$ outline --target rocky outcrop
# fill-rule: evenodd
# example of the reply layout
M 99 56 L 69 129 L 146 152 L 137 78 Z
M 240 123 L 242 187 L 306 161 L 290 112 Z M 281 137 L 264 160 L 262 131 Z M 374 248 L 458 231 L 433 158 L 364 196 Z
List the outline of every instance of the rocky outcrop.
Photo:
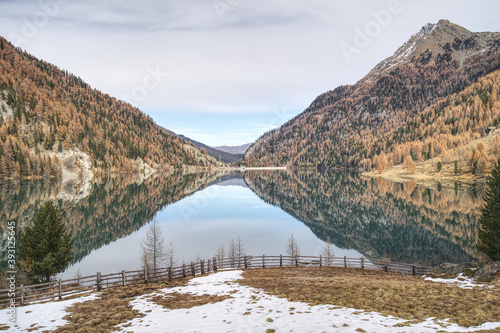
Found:
M 491 262 L 480 267 L 473 267 L 473 265 L 467 264 L 460 264 L 444 263 L 433 268 L 435 273 L 448 275 L 451 276 L 457 276 L 461 274 L 466 276 L 471 277 L 478 282 L 490 282 L 496 279 L 500 279 L 500 262 Z
M 466 267 L 465 265 L 448 263 L 444 263 L 434 267 L 434 272 L 440 274 L 450 275 L 454 276 L 463 273 Z
M 65 201 L 78 202 L 89 195 L 92 187 L 92 180 L 94 176 L 92 169 L 92 162 L 90 156 L 75 148 L 61 151 L 57 153 L 49 152 L 46 154 L 54 154 L 60 162 L 61 168 L 61 191 L 58 192 L 55 199 Z
M 500 262 L 498 261 L 496 262 L 492 262 L 485 265 L 477 269 L 474 273 L 474 280 L 478 281 L 479 282 L 490 282 L 496 279 L 500 279 Z

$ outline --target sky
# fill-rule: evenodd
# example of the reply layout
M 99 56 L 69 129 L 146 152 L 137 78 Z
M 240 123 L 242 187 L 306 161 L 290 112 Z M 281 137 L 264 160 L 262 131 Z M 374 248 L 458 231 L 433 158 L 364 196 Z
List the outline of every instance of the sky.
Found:
M 51 0 L 30 1 L 0 0 L 0 35 L 35 56 L 79 76 L 96 89 L 129 102 L 149 115 L 161 126 L 212 146 L 225 145 L 239 145 L 254 141 L 265 132 L 279 126 L 308 107 L 315 97 L 340 85 L 356 83 L 379 62 L 392 54 L 425 24 L 447 19 L 472 31 L 500 31 L 500 2 L 496 0 L 417 0 L 281 0 L 147 0 L 143 1 Z

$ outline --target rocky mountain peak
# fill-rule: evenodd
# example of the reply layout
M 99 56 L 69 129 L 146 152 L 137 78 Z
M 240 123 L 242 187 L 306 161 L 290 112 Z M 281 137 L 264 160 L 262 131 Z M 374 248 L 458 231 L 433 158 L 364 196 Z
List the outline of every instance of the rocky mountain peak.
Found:
M 483 32 L 475 33 L 447 20 L 443 19 L 434 24 L 430 23 L 423 26 L 420 31 L 415 34 L 392 55 L 381 62 L 365 77 L 360 81 L 373 81 L 402 65 L 409 64 L 416 66 L 423 66 L 455 61 L 461 66 L 466 59 L 477 54 L 500 46 L 500 33 Z

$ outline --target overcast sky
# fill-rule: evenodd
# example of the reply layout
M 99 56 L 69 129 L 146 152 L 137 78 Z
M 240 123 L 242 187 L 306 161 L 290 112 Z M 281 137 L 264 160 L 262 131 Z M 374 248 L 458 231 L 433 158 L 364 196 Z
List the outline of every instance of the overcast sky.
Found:
M 0 35 L 36 56 L 80 76 L 93 87 L 131 103 L 153 117 L 157 123 L 173 131 L 211 145 L 237 145 L 253 141 L 266 131 L 281 124 L 306 108 L 317 95 L 343 84 L 354 84 L 379 62 L 390 55 L 425 24 L 447 19 L 472 31 L 500 31 L 500 0 L 448 0 L 444 1 L 410 0 L 342 0 L 224 0 L 142 1 L 52 0 L 30 1 L 0 0 Z M 369 33 L 365 39 L 359 37 L 359 30 Z

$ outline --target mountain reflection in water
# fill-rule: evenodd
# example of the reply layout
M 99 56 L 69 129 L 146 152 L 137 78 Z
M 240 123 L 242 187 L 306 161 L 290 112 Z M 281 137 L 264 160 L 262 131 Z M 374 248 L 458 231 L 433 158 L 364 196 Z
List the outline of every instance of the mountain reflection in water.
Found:
M 61 209 L 64 220 L 72 227 L 74 238 L 74 267 L 91 253 L 115 244 L 119 239 L 128 237 L 145 228 L 145 224 L 156 216 L 160 217 L 165 232 L 175 239 L 176 245 L 188 243 L 191 248 L 197 246 L 204 259 L 214 256 L 217 246 L 240 234 L 245 241 L 250 254 L 260 254 L 249 251 L 271 251 L 283 254 L 287 238 L 291 232 L 301 233 L 306 244 L 304 254 L 320 255 L 322 241 L 333 243 L 337 249 L 346 249 L 346 254 L 362 255 L 369 258 L 383 258 L 424 265 L 434 265 L 444 262 L 467 262 L 474 259 L 477 227 L 483 192 L 482 188 L 427 188 L 411 182 L 402 184 L 379 179 L 364 178 L 355 173 L 326 171 L 247 171 L 242 175 L 219 172 L 183 174 L 175 173 L 166 175 L 158 173 L 146 179 L 107 177 L 93 183 L 87 195 L 72 195 L 68 192 L 78 192 L 77 186 L 62 185 L 45 181 L 7 182 L 0 184 L 0 234 L 3 249 L 7 248 L 7 221 L 15 221 L 19 231 L 30 222 L 38 206 L 46 200 L 55 200 Z M 197 199 L 201 208 L 190 219 L 189 223 L 183 222 L 180 213 L 187 206 L 190 210 Z M 0 269 L 6 272 L 6 257 L 0 260 Z M 215 196 L 206 195 L 213 186 L 217 191 Z M 179 258 L 191 259 L 187 253 L 179 252 Z M 203 238 L 197 243 L 193 243 L 193 234 Z M 95 260 L 115 260 L 103 256 Z M 173 204 L 176 206 L 175 212 L 167 207 Z M 133 243 L 134 248 L 140 248 L 140 244 Z M 134 262 L 131 267 L 140 265 Z

